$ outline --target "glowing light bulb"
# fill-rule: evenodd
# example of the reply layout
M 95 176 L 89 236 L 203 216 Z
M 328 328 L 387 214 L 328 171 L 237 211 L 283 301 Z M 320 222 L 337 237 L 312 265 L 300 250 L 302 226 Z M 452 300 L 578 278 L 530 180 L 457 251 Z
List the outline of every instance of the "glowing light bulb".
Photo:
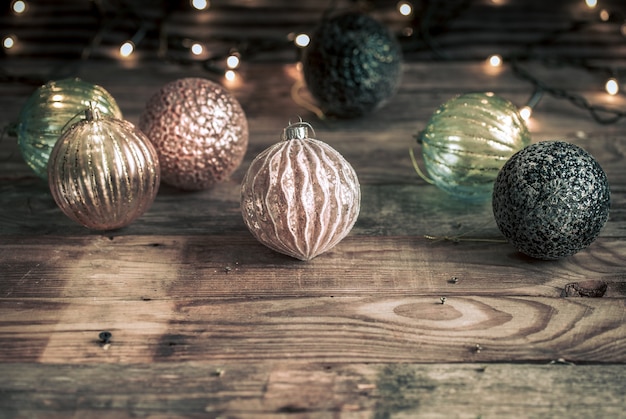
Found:
M 202 45 L 198 43 L 194 43 L 190 48 L 192 53 L 193 54 L 197 56 L 202 54 L 204 50 L 204 49 Z
M 599 15 L 600 19 L 604 22 L 607 22 L 610 18 L 610 13 L 605 9 L 604 9 L 600 11 Z
M 234 81 L 236 77 L 236 72 L 232 70 L 227 70 L 224 75 L 225 79 L 229 81 Z
M 626 37 L 626 22 L 622 24 L 620 28 L 620 31 L 623 36 Z
M 529 106 L 523 106 L 519 111 L 521 117 L 526 121 L 528 121 L 530 118 L 532 114 L 532 108 Z
M 412 14 L 413 10 L 411 3 L 404 1 L 402 1 L 397 4 L 397 8 L 400 14 L 404 16 L 409 16 Z
M 123 43 L 120 48 L 120 55 L 123 57 L 128 57 L 133 53 L 135 49 L 135 45 L 132 41 L 128 41 L 124 43 Z
M 190 3 L 192 7 L 198 10 L 204 10 L 208 8 L 209 6 L 209 2 L 206 0 L 191 0 Z
M 16 42 L 16 40 L 15 36 L 11 35 L 7 35 L 9 36 L 4 37 L 3 42 L 3 47 L 6 49 L 10 49 L 14 47 Z
M 610 95 L 616 95 L 619 91 L 619 85 L 617 79 L 613 78 L 611 78 L 606 82 L 605 87 L 606 92 Z
M 14 1 L 12 4 L 12 9 L 15 14 L 21 14 L 25 12 L 26 10 L 26 2 L 19 0 L 18 1 Z
M 306 34 L 299 34 L 294 38 L 294 43 L 299 47 L 303 48 L 307 46 L 310 42 L 310 37 Z
M 493 67 L 500 67 L 502 64 L 502 58 L 500 55 L 496 54 L 489 56 L 488 61 L 489 65 Z
M 590 8 L 595 8 L 597 5 L 597 0 L 585 0 L 586 5 Z
M 233 54 L 229 56 L 226 61 L 227 67 L 230 69 L 234 69 L 238 67 L 240 63 L 240 59 L 239 58 L 236 54 Z
M 63 108 L 63 105 L 64 95 L 60 94 L 56 94 L 51 97 L 52 101 L 52 102 L 51 106 L 54 108 L 59 109 Z

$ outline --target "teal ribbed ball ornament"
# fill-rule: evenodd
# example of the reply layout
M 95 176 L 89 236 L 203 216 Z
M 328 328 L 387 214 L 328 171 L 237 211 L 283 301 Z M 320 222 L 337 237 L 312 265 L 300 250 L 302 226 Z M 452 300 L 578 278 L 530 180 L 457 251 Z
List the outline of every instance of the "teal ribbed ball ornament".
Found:
M 56 81 L 51 81 L 41 86 L 28 98 L 20 113 L 17 130 L 18 144 L 23 157 L 26 162 L 40 178 L 47 179 L 47 167 L 50 154 L 61 134 L 73 124 L 79 121 L 83 118 L 86 109 L 93 103 L 102 115 L 122 119 L 122 113 L 113 96 L 100 86 L 75 78 L 69 78 Z
M 427 174 L 434 184 L 452 196 L 468 201 L 487 201 L 491 198 L 494 182 L 500 169 L 513 154 L 530 144 L 531 137 L 526 125 L 517 108 L 509 101 L 489 92 L 490 93 L 468 93 L 452 98 L 440 106 L 433 114 L 417 140 L 421 144 L 422 154 Z

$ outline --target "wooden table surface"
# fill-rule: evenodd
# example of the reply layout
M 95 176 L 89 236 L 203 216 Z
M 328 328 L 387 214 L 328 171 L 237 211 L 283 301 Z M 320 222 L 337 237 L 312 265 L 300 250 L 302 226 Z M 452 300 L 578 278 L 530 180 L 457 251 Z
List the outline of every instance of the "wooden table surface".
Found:
M 46 39 L 47 48 L 60 48 L 59 56 L 37 49 L 3 56 L 0 90 L 0 125 L 6 127 L 17 120 L 20 109 L 39 81 L 70 74 L 105 87 L 117 100 L 126 119 L 136 124 L 148 98 L 165 83 L 181 77 L 198 76 L 224 83 L 242 104 L 250 127 L 250 145 L 243 164 L 228 180 L 208 190 L 190 193 L 162 185 L 152 209 L 126 228 L 108 232 L 90 231 L 68 219 L 55 205 L 46 183 L 35 176 L 24 162 L 15 139 L 5 132 L 0 148 L 0 418 L 173 417 L 221 418 L 467 418 L 540 417 L 619 418 L 626 409 L 626 120 L 600 125 L 588 111 L 547 93 L 538 104 L 529 123 L 533 141 L 560 139 L 582 146 L 596 158 L 608 176 L 613 200 L 609 219 L 597 240 L 584 251 L 554 262 L 527 258 L 505 242 L 494 222 L 490 204 L 469 204 L 453 199 L 417 176 L 407 150 L 420 151 L 414 137 L 437 107 L 452 96 L 469 91 L 493 91 L 522 107 L 534 89 L 507 64 L 491 71 L 481 58 L 499 44 L 505 53 L 524 43 L 513 36 L 500 44 L 483 41 L 477 28 L 461 24 L 437 39 L 453 51 L 451 59 L 436 59 L 425 49 L 406 54 L 401 86 L 389 104 L 366 117 L 352 120 L 320 119 L 294 99 L 291 88 L 302 78 L 289 54 L 245 60 L 233 84 L 199 66 L 144 57 L 128 63 L 105 55 L 77 61 L 65 40 Z M 314 126 L 318 138 L 335 147 L 355 168 L 362 187 L 362 211 L 350 235 L 330 251 L 305 263 L 273 252 L 256 241 L 244 226 L 239 207 L 239 185 L 253 157 L 278 140 L 283 129 L 297 114 Z M 551 66 L 530 58 L 521 65 L 546 83 L 614 109 L 626 109 L 624 93 L 611 97 L 602 91 L 605 76 L 575 65 Z M 567 43 L 542 45 L 541 55 L 562 51 L 561 57 L 583 56 L 602 66 L 624 67 L 624 43 L 598 30 Z M 605 281 L 608 289 L 602 298 L 562 297 L 566 284 L 588 280 Z M 470 48 L 458 46 L 464 30 L 474 37 Z M 465 15 L 469 23 L 484 15 L 470 8 Z M 109 344 L 98 340 L 102 330 L 113 334 Z M 536 32 L 549 24 L 534 15 Z M 316 11 L 308 10 L 306 23 L 313 24 Z M 585 36 L 596 36 L 593 42 L 577 44 Z M 6 15 L 4 25 L 16 18 Z

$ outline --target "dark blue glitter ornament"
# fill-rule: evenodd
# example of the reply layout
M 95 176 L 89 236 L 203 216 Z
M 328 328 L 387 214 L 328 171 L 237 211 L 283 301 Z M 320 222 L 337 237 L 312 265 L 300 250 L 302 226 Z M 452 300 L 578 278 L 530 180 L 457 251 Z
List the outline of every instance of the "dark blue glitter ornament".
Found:
M 323 20 L 311 37 L 311 42 L 304 52 L 302 63 L 304 77 L 309 91 L 316 100 L 325 114 L 341 118 L 351 118 L 360 116 L 375 110 L 384 105 L 396 92 L 401 76 L 402 53 L 398 42 L 388 29 L 376 20 L 366 14 L 352 12 L 342 14 Z
M 567 257 L 589 246 L 597 237 L 608 218 L 610 205 L 610 192 L 606 174 L 598 163 L 588 152 L 573 144 L 560 141 L 546 141 L 530 145 L 512 156 L 500 171 L 495 181 L 492 201 L 493 211 L 498 227 L 504 236 L 521 252 L 532 257 L 549 260 Z

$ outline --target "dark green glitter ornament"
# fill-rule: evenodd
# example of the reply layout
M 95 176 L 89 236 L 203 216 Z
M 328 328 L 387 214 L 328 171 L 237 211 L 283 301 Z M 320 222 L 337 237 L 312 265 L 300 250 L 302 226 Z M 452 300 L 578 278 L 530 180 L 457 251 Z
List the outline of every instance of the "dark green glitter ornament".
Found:
M 512 156 L 501 169 L 495 181 L 492 200 L 493 212 L 500 231 L 519 251 L 531 257 L 550 260 L 570 256 L 590 245 L 597 237 L 608 218 L 610 205 L 610 192 L 606 174 L 596 160 L 585 150 L 573 144 L 561 141 L 545 141 L 528 146 Z
M 386 27 L 371 17 L 362 13 L 351 12 L 324 19 L 312 35 L 310 44 L 306 49 L 302 60 L 304 77 L 309 91 L 316 100 L 325 114 L 341 118 L 351 118 L 360 116 L 373 111 L 384 105 L 396 92 L 401 76 L 402 53 L 398 42 Z

